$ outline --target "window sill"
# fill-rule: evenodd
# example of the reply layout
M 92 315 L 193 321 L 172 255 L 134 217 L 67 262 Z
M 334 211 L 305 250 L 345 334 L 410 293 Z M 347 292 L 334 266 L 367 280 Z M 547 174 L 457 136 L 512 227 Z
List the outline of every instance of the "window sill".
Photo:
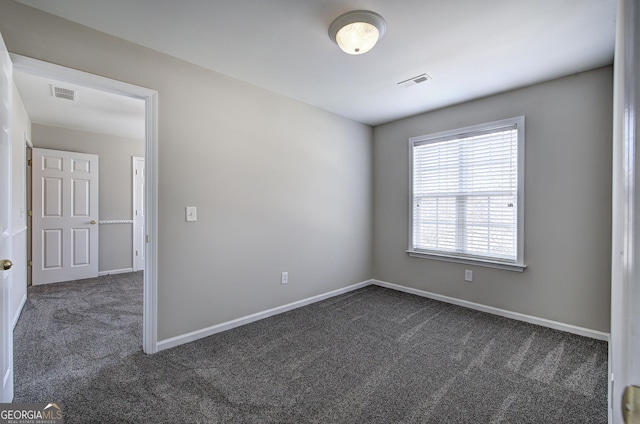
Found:
M 471 258 L 442 254 L 429 253 L 410 250 L 405 251 L 412 257 L 437 260 L 464 264 L 480 266 L 518 272 L 522 272 L 526 269 L 526 265 L 516 264 L 515 263 L 486 260 L 475 258 Z

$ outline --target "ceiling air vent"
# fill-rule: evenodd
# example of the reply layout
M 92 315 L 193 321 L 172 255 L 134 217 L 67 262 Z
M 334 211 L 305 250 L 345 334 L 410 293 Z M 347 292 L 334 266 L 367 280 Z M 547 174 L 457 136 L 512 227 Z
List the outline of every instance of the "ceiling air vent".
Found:
M 77 91 L 75 90 L 60 87 L 52 85 L 51 86 L 52 96 L 56 98 L 65 99 L 73 101 L 77 100 L 76 99 Z
M 397 85 L 407 88 L 426 81 L 430 79 L 431 79 L 431 77 L 425 73 L 424 73 L 408 79 L 397 83 Z

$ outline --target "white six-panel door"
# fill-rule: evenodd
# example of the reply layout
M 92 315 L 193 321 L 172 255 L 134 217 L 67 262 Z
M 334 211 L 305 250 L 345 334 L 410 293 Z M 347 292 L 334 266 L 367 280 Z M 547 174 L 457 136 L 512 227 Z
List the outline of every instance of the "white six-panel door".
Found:
M 32 280 L 34 285 L 98 277 L 98 155 L 34 148 L 32 158 L 32 193 L 33 257 Z
M 13 329 L 11 311 L 11 294 L 12 272 L 10 268 L 10 258 L 12 251 L 11 238 L 11 202 L 12 198 L 11 185 L 11 150 L 10 129 L 12 106 L 11 100 L 12 88 L 12 65 L 2 37 L 0 35 L 0 368 L 0 381 L 1 385 L 0 398 L 0 403 L 7 403 L 12 401 L 13 397 Z

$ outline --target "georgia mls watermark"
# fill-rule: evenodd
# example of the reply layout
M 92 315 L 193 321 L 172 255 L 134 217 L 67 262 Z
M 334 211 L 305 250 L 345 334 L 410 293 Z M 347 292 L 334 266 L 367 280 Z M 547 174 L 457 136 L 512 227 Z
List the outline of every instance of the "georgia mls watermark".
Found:
M 51 403 L 0 403 L 0 424 L 63 424 L 63 413 L 61 404 Z

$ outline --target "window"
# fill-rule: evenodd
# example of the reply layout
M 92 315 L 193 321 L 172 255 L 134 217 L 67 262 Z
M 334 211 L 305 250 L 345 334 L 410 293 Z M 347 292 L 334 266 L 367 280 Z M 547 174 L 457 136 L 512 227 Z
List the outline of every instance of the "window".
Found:
M 524 116 L 423 136 L 411 138 L 409 144 L 411 171 L 411 194 L 410 241 L 408 253 L 412 256 L 433 258 L 521 271 L 525 268 L 523 259 L 524 197 Z

